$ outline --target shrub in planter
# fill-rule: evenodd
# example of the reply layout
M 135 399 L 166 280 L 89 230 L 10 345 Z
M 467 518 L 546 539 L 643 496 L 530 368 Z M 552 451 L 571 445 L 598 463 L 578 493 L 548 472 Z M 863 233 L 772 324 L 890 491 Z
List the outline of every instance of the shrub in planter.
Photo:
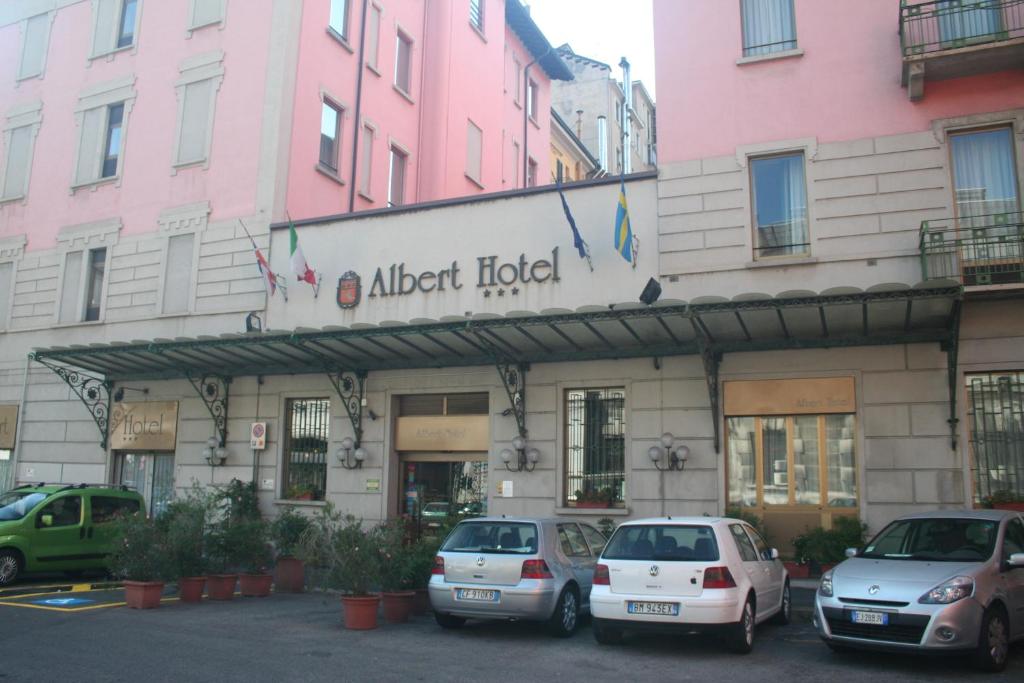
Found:
M 265 572 L 271 561 L 266 524 L 259 512 L 255 483 L 234 479 L 213 496 L 213 520 L 208 526 L 205 540 L 210 571 L 207 581 L 210 600 L 232 600 L 236 582 L 239 578 L 239 571 L 250 572 Z M 268 595 L 270 578 L 256 580 L 258 585 L 254 586 L 250 580 L 246 584 L 246 592 L 261 594 L 264 584 Z
M 149 609 L 159 607 L 168 570 L 166 539 L 155 523 L 140 512 L 135 514 L 119 517 L 114 523 L 113 535 L 115 540 L 110 560 L 111 572 L 124 580 L 125 598 L 128 607 L 136 609 Z
M 593 508 L 598 509 L 611 507 L 616 500 L 616 496 L 612 487 L 594 488 L 587 486 L 584 490 L 575 490 L 575 507 L 580 508 Z
M 292 506 L 284 508 L 270 525 L 271 538 L 277 554 L 274 583 L 278 592 L 300 593 L 304 590 L 305 576 L 304 565 L 297 555 L 302 536 L 310 526 L 309 518 L 296 511 Z
M 195 487 L 186 497 L 173 501 L 157 521 L 157 526 L 161 528 L 166 539 L 168 574 L 177 579 L 180 601 L 189 603 L 200 602 L 206 580 L 207 562 L 206 531 L 212 509 L 212 497 Z
M 845 548 L 859 547 L 863 545 L 867 528 L 857 517 L 838 516 L 833 519 L 833 529 L 827 530 L 820 527 L 810 529 L 793 539 L 793 544 L 797 558 L 803 563 L 808 563 L 812 574 L 819 574 L 824 567 L 842 562 L 845 558 Z
M 407 623 L 414 606 L 415 593 L 413 589 L 412 569 L 413 555 L 412 548 L 407 541 L 405 520 L 393 518 L 374 529 L 371 535 L 377 546 L 379 567 L 379 581 L 382 594 L 383 609 L 385 620 L 389 623 Z
M 411 545 L 409 567 L 412 589 L 415 593 L 413 604 L 413 614 L 424 615 L 430 611 L 430 604 L 427 590 L 434 564 L 434 560 L 444 538 L 422 536 Z
M 1009 490 L 1004 489 L 992 493 L 992 494 L 982 499 L 982 507 L 993 509 L 1011 510 L 1024 512 L 1024 496 Z
M 240 572 L 239 581 L 241 594 L 246 597 L 265 597 L 269 595 L 273 577 L 269 570 L 272 566 L 274 558 L 269 535 L 269 526 L 261 517 L 235 520 L 232 524 L 232 536 L 235 542 L 234 557 Z

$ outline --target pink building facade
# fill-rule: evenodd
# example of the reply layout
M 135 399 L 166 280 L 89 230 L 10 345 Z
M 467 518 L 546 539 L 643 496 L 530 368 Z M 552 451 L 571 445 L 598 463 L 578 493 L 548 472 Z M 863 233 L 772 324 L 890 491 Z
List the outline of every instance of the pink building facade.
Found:
M 1019 390 L 1024 380 L 1024 352 L 1021 194 L 1024 175 L 1024 74 L 1019 65 L 1024 26 L 1019 3 L 768 0 L 654 0 L 658 103 L 660 272 L 667 296 L 703 303 L 710 296 L 724 307 L 762 307 L 767 313 L 757 324 L 709 326 L 710 346 L 728 347 L 733 338 L 765 349 L 758 353 L 723 353 L 717 364 L 723 394 L 722 500 L 764 516 L 774 537 L 788 540 L 806 527 L 855 514 L 875 529 L 900 513 L 1024 495 L 1024 462 L 1020 458 Z M 829 395 L 822 380 L 850 382 L 843 400 Z M 770 312 L 796 303 L 804 307 L 804 319 Z M 919 318 L 928 307 L 935 319 Z

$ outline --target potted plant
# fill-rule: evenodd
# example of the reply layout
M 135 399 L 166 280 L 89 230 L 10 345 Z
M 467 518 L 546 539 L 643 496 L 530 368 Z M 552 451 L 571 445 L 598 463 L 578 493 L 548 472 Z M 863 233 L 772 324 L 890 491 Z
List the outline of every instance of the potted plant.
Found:
M 407 623 L 414 606 L 415 591 L 413 589 L 412 572 L 413 552 L 406 538 L 406 526 L 404 520 L 394 519 L 383 523 L 373 530 L 372 536 L 377 546 L 379 567 L 379 577 L 384 617 L 388 623 Z
M 287 498 L 291 500 L 302 501 L 311 501 L 315 499 L 316 490 L 311 484 L 297 484 L 289 487 L 287 494 Z
M 803 563 L 809 565 L 809 576 L 818 576 L 845 559 L 845 549 L 852 547 L 859 547 L 863 545 L 867 527 L 856 517 L 838 516 L 833 519 L 833 528 L 828 530 L 818 527 L 806 531 L 792 540 L 796 555 Z
M 297 557 L 300 543 L 303 535 L 310 526 L 309 518 L 299 513 L 289 505 L 281 511 L 271 524 L 270 530 L 277 557 L 274 579 L 274 584 L 276 592 L 300 593 L 304 591 L 305 577 L 305 570 L 303 561 Z
M 215 521 L 208 525 L 206 537 L 207 555 L 211 572 L 207 578 L 207 597 L 212 600 L 229 600 L 233 598 L 235 587 L 239 577 L 238 570 L 244 564 L 254 571 L 253 560 L 254 546 L 259 547 L 261 539 L 266 540 L 265 529 L 261 538 L 258 527 L 263 522 L 260 516 L 254 483 L 234 479 L 213 497 L 212 507 Z
M 269 540 L 269 529 L 265 520 L 261 517 L 234 520 L 231 536 L 235 543 L 234 558 L 240 571 L 239 578 L 239 589 L 243 597 L 269 597 L 273 578 L 272 574 L 268 571 L 273 563 L 273 553 Z
M 1024 512 L 1024 496 L 1016 493 L 1009 490 L 1003 489 L 994 492 L 990 495 L 982 499 L 982 505 L 986 508 Z
M 114 524 L 114 542 L 110 560 L 111 571 L 123 580 L 125 591 L 125 601 L 128 607 L 135 609 L 150 609 L 159 607 L 168 572 L 166 546 L 166 540 L 157 525 L 141 512 L 119 517 Z
M 429 536 L 423 535 L 410 548 L 409 574 L 411 579 L 411 587 L 415 594 L 413 602 L 413 615 L 426 615 L 430 610 L 428 586 L 434 566 L 436 556 L 444 537 Z
M 207 563 L 205 541 L 206 537 L 205 533 L 210 509 L 210 497 L 196 489 L 186 497 L 170 503 L 164 513 L 156 522 L 165 534 L 169 569 L 177 578 L 179 598 L 182 602 L 193 603 L 201 601 L 206 579 L 205 573 Z
M 616 499 L 614 491 L 612 487 L 597 488 L 587 485 L 584 489 L 575 491 L 575 507 L 580 508 L 586 508 L 601 509 L 611 507 Z

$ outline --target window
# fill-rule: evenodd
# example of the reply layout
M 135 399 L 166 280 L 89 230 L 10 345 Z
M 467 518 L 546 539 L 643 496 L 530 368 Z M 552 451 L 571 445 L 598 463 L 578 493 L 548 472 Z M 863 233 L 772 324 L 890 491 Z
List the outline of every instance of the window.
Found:
M 503 554 L 534 554 L 538 552 L 537 529 L 536 524 L 515 522 L 489 522 L 461 522 L 444 542 L 441 551 L 448 553 L 475 553 L 499 551 Z
M 80 318 L 80 286 L 82 271 L 82 251 L 68 253 L 65 258 L 64 273 L 62 282 L 59 315 L 59 322 L 63 323 L 78 322 Z
M 763 560 L 768 561 L 772 560 L 770 549 L 767 544 L 757 531 L 748 526 L 743 526 L 751 540 L 754 544 L 759 556 Z
M 96 321 L 100 319 L 106 261 L 106 248 L 89 250 L 89 259 L 86 289 L 87 293 L 85 315 L 85 321 Z
M 5 330 L 8 326 L 8 320 L 10 312 L 10 295 L 13 289 L 13 262 L 0 262 L 0 330 Z
M 1008 3 L 997 0 L 979 0 L 971 2 L 960 0 L 939 0 L 935 11 L 938 21 L 939 38 L 943 48 L 956 48 L 976 43 L 988 42 L 996 39 L 1004 31 L 1002 12 L 1004 6 L 1009 16 L 1013 2 Z
M 193 264 L 195 237 L 194 233 L 171 236 L 168 241 L 166 273 L 163 288 L 163 313 L 177 313 L 186 312 L 190 309 L 191 297 L 192 268 Z
M 754 211 L 755 257 L 805 255 L 809 253 L 809 242 L 803 153 L 750 159 L 750 169 Z
M 469 7 L 469 20 L 471 25 L 476 29 L 482 32 L 484 28 L 484 0 L 470 0 Z
M 970 449 L 973 459 L 975 502 L 979 503 L 991 498 L 1024 497 L 1024 371 L 1005 371 L 967 375 L 967 403 Z
M 412 40 L 400 31 L 398 32 L 396 44 L 396 56 L 394 82 L 395 86 L 406 95 L 411 95 L 411 70 Z
M 32 126 L 23 126 L 10 130 L 7 137 L 6 157 L 4 161 L 2 194 L 0 192 L 0 200 L 7 200 L 23 197 L 27 194 L 31 165 L 31 155 L 33 131 Z
M 731 417 L 727 419 L 728 487 L 729 505 L 747 508 L 760 508 L 776 506 L 806 506 L 837 508 L 849 508 L 857 506 L 857 489 L 853 431 L 854 415 L 837 414 L 831 415 L 769 416 L 763 417 Z
M 225 0 L 192 0 L 190 29 L 195 29 L 222 22 L 224 18 Z
M 513 69 L 513 75 L 512 73 L 513 83 L 514 101 L 517 105 L 521 103 L 522 66 L 517 56 L 513 55 L 512 59 Z
M 711 527 L 702 525 L 632 525 L 620 526 L 612 536 L 602 556 L 607 559 L 670 562 L 674 561 L 713 562 L 718 560 L 720 556 L 715 535 Z
M 140 512 L 140 505 L 138 500 L 105 496 L 92 496 L 90 500 L 92 522 L 98 524 L 112 522 L 119 516 L 127 516 Z
M 101 178 L 115 177 L 118 171 L 121 147 L 122 129 L 124 109 L 124 104 L 117 104 L 107 107 L 106 143 L 104 147 L 104 154 L 101 172 Z
M 373 146 L 375 134 L 375 128 L 365 123 L 362 130 L 361 143 L 360 191 L 364 196 L 368 198 L 372 197 L 372 174 Z
M 565 399 L 565 482 L 566 502 L 569 506 L 590 508 L 605 507 L 625 507 L 625 451 L 624 434 L 625 396 L 623 388 L 568 389 Z
M 322 103 L 321 127 L 319 161 L 320 165 L 330 170 L 333 174 L 337 175 L 342 115 L 343 109 L 326 100 Z
M 389 207 L 404 205 L 404 194 L 406 170 L 407 158 L 407 154 L 396 146 L 392 145 L 390 149 L 389 158 L 389 174 L 388 197 L 387 201 Z
M 588 542 L 592 552 L 595 557 L 599 556 L 608 541 L 598 530 L 586 524 L 579 524 Z
M 518 188 L 520 181 L 519 176 L 520 160 L 520 146 L 518 142 L 514 141 L 512 143 L 513 170 L 512 172 L 513 182 L 513 187 Z
M 742 20 L 743 56 L 756 56 L 797 49 L 793 0 L 742 0 L 741 7 Z
M 1002 554 L 1002 561 L 1008 561 L 1013 554 L 1024 553 L 1024 522 L 1019 519 L 1011 519 L 1008 523 L 1006 529 Z
M 43 73 L 48 45 L 48 41 L 51 23 L 51 18 L 49 14 L 41 14 L 25 20 L 24 39 L 21 54 L 21 59 L 17 76 L 19 80 L 43 75 Z
M 207 159 L 209 143 L 211 110 L 214 91 L 214 80 L 207 79 L 185 85 L 183 89 L 183 102 L 181 106 L 180 136 L 176 161 L 177 166 L 201 162 Z
M 138 0 L 94 0 L 93 33 L 91 57 L 96 57 L 108 54 L 114 51 L 134 45 L 138 26 Z
M 729 527 L 731 534 L 743 562 L 757 561 L 758 557 L 757 553 L 742 525 L 738 524 L 731 524 Z
M 529 158 L 527 170 L 527 187 L 535 187 L 537 184 L 537 179 L 538 167 L 537 163 L 533 158 Z
M 286 427 L 283 456 L 284 484 L 283 498 L 297 500 L 324 500 L 326 490 L 327 462 L 330 416 L 330 401 L 324 397 L 304 399 L 288 399 L 286 403 Z
M 952 157 L 955 195 L 957 213 L 963 227 L 988 227 L 997 220 L 997 216 L 1019 211 L 1018 184 L 1015 166 L 1012 130 L 1008 127 L 954 134 L 949 136 Z
M 379 55 L 379 38 L 382 14 L 382 9 L 378 6 L 371 3 L 369 9 L 366 43 L 366 65 L 379 75 L 379 67 L 378 63 Z
M 78 495 L 69 495 L 52 501 L 40 509 L 36 517 L 36 528 L 48 528 L 72 526 L 78 526 L 81 522 L 82 497 Z
M 134 42 L 136 24 L 137 4 L 137 0 L 124 0 L 121 10 L 117 43 L 117 47 L 120 48 L 131 46 Z
M 348 0 L 330 0 L 330 13 L 328 26 L 336 35 L 344 40 L 348 41 L 349 21 L 349 4 Z
M 538 96 L 538 84 L 531 79 L 529 79 L 527 89 L 527 109 L 529 113 L 529 117 L 536 122 L 538 119 L 538 109 L 539 105 Z
M 557 526 L 560 543 L 563 553 L 568 557 L 590 557 L 590 552 L 589 547 L 584 536 L 575 523 L 565 523 Z
M 467 122 L 467 140 L 466 175 L 479 185 L 482 185 L 482 130 L 471 121 Z
M 77 139 L 78 143 L 73 169 L 72 189 L 113 178 L 119 179 L 123 172 L 123 157 L 125 149 L 128 117 L 136 94 L 134 89 L 135 75 L 128 75 L 118 79 L 87 87 L 80 95 L 76 109 Z

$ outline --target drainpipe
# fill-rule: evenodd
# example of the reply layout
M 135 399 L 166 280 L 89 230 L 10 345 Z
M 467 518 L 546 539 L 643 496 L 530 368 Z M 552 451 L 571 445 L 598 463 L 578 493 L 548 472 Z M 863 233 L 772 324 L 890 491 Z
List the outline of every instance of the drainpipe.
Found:
M 14 446 L 11 463 L 11 468 L 6 482 L 0 482 L 4 490 L 12 488 L 17 481 L 17 469 L 20 459 L 21 445 L 23 441 L 23 431 L 24 415 L 27 402 L 27 394 L 28 384 L 31 362 L 31 358 L 26 358 L 22 392 L 15 428 L 15 438 L 17 439 Z
M 608 141 L 607 118 L 603 115 L 597 117 L 598 154 L 598 158 L 600 170 L 607 172 L 609 167 L 608 164 Z
M 632 173 L 631 154 L 631 141 L 632 129 L 630 116 L 633 106 L 631 73 L 629 61 L 623 56 L 619 64 L 622 69 L 624 98 L 623 102 L 622 127 L 623 173 L 628 174 Z
M 366 26 L 367 20 L 368 0 L 363 0 L 362 7 L 362 17 L 360 31 L 360 40 L 357 64 L 357 74 L 352 153 L 348 212 L 353 213 L 357 180 L 356 176 L 357 170 L 358 145 L 361 129 L 361 108 L 362 86 L 365 67 L 364 59 Z
M 552 50 L 550 44 L 545 53 L 539 57 L 528 63 L 524 69 L 523 80 L 524 94 L 527 100 L 524 110 L 523 139 L 523 187 L 528 187 L 528 162 L 529 158 L 528 143 L 529 117 L 530 113 L 529 90 L 529 72 L 531 67 L 549 54 Z

